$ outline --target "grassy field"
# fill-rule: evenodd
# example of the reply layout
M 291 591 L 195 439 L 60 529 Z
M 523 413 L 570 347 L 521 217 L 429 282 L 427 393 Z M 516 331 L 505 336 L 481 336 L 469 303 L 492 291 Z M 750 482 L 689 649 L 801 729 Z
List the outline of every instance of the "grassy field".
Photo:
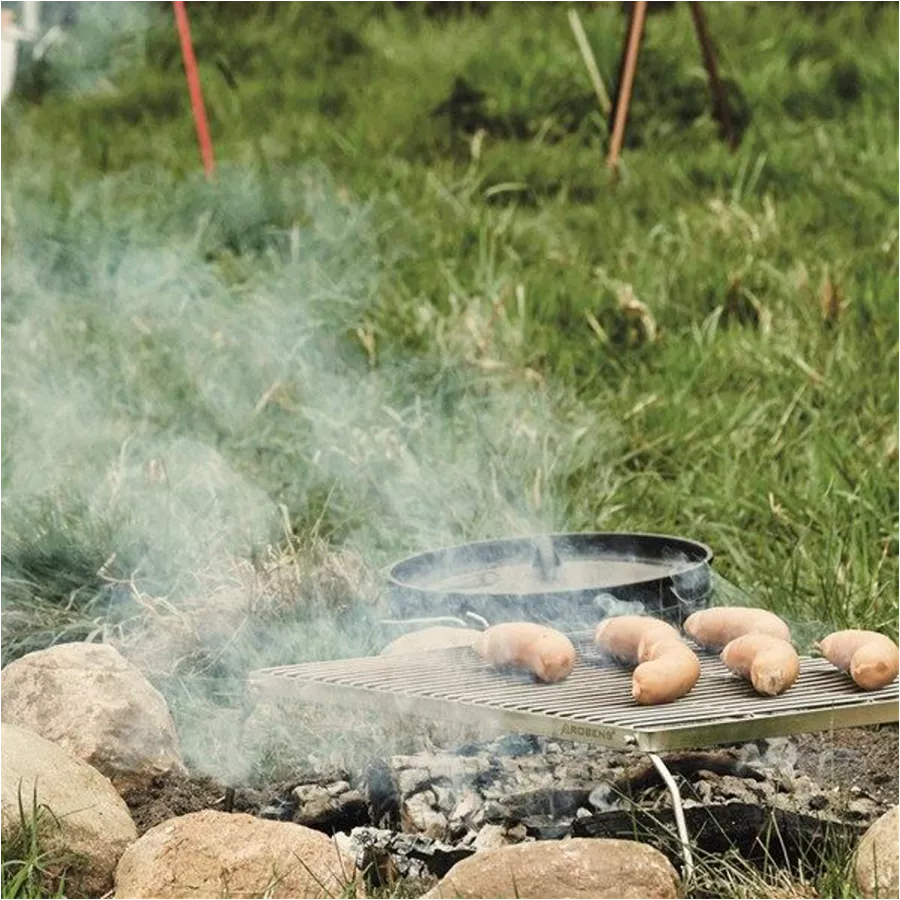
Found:
M 185 651 L 147 649 L 176 709 L 191 710 L 198 674 L 207 700 L 255 665 L 374 650 L 382 638 L 373 622 L 379 567 L 407 552 L 475 538 L 545 530 L 643 530 L 682 534 L 712 545 L 718 573 L 810 634 L 851 624 L 897 633 L 898 11 L 892 4 L 708 4 L 707 12 L 742 135 L 736 153 L 719 141 L 687 8 L 674 3 L 649 17 L 620 178 L 603 168 L 607 132 L 562 4 L 205 4 L 189 6 L 219 167 L 213 185 L 201 176 L 176 34 L 165 4 L 82 4 L 74 39 L 25 72 L 3 113 L 3 661 L 64 638 L 119 638 L 184 609 L 194 615 Z M 617 3 L 577 5 L 606 85 L 613 85 L 625 20 Z M 253 619 L 220 615 L 235 592 L 253 597 Z

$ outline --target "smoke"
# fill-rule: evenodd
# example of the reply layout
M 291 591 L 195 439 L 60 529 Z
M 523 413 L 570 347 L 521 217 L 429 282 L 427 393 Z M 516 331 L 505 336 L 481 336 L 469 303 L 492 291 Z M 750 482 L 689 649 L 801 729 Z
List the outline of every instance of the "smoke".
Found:
M 599 618 L 626 615 L 640 615 L 646 613 L 645 605 L 639 601 L 630 601 L 622 600 L 609 593 L 601 592 L 592 599 Z
M 115 92 L 114 81 L 131 66 L 143 59 L 149 29 L 160 16 L 160 10 L 150 3 L 95 2 L 41 2 L 38 34 L 31 36 L 30 42 L 23 43 L 17 79 L 17 92 L 28 96 L 73 93 Z M 20 12 L 18 25 L 25 25 Z
M 234 778 L 259 761 L 237 750 L 246 673 L 261 666 L 378 650 L 375 608 L 356 601 L 378 596 L 370 569 L 411 551 L 482 537 L 563 529 L 572 510 L 561 486 L 587 466 L 600 472 L 616 441 L 614 430 L 586 415 L 576 400 L 511 370 L 489 375 L 471 362 L 472 334 L 482 334 L 497 308 L 474 300 L 438 325 L 437 298 L 422 301 L 416 327 L 439 328 L 440 359 L 409 359 L 373 327 L 384 263 L 370 209 L 348 202 L 323 170 L 311 166 L 273 177 L 223 170 L 217 184 L 117 177 L 91 184 L 63 186 L 39 164 L 5 173 L 3 204 L 3 474 L 4 580 L 33 586 L 15 600 L 18 624 L 35 608 L 79 607 L 35 570 L 33 547 L 51 543 L 63 549 L 56 567 L 66 567 L 77 551 L 105 599 L 103 622 L 81 632 L 118 640 L 168 694 L 192 761 Z M 496 326 L 515 330 L 514 310 Z M 6 633 L 6 651 L 26 650 Z

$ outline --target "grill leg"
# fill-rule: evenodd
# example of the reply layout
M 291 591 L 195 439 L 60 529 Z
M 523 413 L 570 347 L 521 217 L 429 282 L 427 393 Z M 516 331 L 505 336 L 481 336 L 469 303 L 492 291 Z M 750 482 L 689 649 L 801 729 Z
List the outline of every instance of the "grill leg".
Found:
M 682 853 L 684 865 L 683 871 L 684 881 L 689 882 L 693 879 L 694 871 L 694 865 L 679 788 L 672 775 L 661 758 L 656 754 L 652 752 L 648 754 L 653 764 L 669 791 L 672 801 L 677 830 L 682 849 Z

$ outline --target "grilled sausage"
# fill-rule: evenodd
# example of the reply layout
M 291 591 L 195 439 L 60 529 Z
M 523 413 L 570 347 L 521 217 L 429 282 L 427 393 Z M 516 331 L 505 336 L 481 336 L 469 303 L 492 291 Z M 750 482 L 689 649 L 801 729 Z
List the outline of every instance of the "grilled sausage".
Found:
M 724 648 L 721 654 L 722 661 L 729 670 L 743 678 L 749 679 L 757 693 L 769 696 L 779 695 L 791 687 L 799 676 L 800 668 L 799 657 L 794 648 L 789 642 L 761 633 L 749 633 L 730 641 Z
M 560 632 L 542 625 L 524 622 L 520 623 L 502 623 L 489 628 L 479 636 L 474 646 L 483 658 L 497 668 L 513 668 L 529 672 L 539 681 L 553 683 L 561 681 L 569 675 L 575 665 L 576 651 L 570 640 Z
M 472 629 L 443 626 L 434 626 L 401 635 L 382 649 L 379 655 L 389 656 L 413 653 L 432 650 L 473 645 L 482 633 Z
M 633 665 L 639 662 L 639 651 L 641 642 L 652 638 L 661 639 L 666 638 L 679 640 L 680 636 L 675 628 L 663 621 L 649 616 L 623 615 L 606 618 L 597 627 L 595 634 L 595 643 L 620 663 Z
M 651 705 L 671 702 L 687 694 L 698 681 L 701 671 L 699 660 L 690 648 L 679 638 L 659 638 L 647 641 L 643 646 L 644 657 L 634 671 L 632 679 L 632 696 L 641 705 Z
M 789 627 L 785 622 L 773 613 L 761 609 L 745 607 L 718 607 L 698 611 L 689 616 L 684 623 L 684 632 L 699 645 L 710 650 L 720 651 L 731 641 L 745 634 L 754 633 L 761 633 L 789 641 L 791 636 Z
M 865 690 L 874 690 L 886 686 L 896 678 L 900 669 L 900 653 L 897 646 L 890 638 L 877 632 L 862 630 L 846 630 L 833 633 L 825 638 L 817 645 L 825 658 L 839 669 L 844 671 L 848 670 L 854 682 Z
M 826 659 L 839 669 L 846 670 L 850 668 L 852 659 L 857 650 L 871 642 L 877 642 L 881 645 L 895 647 L 892 641 L 884 635 L 878 632 L 866 630 L 849 629 L 831 633 L 816 645 Z

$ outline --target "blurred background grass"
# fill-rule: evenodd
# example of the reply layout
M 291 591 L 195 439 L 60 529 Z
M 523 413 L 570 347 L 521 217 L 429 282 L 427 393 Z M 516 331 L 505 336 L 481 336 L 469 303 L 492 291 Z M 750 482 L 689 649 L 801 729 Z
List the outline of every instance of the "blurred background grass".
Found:
M 687 8 L 661 3 L 648 20 L 620 179 L 614 181 L 602 164 L 608 134 L 561 4 L 188 4 L 220 172 L 214 185 L 203 182 L 170 4 L 84 4 L 67 41 L 24 70 L 3 113 L 3 492 L 4 660 L 66 637 L 109 636 L 145 614 L 148 596 L 175 602 L 198 592 L 223 558 L 259 560 L 273 542 L 297 566 L 322 565 L 322 547 L 356 553 L 369 567 L 441 543 L 545 529 L 669 531 L 711 544 L 718 572 L 794 621 L 897 630 L 897 337 L 898 25 L 896 4 L 709 4 L 706 9 L 742 137 L 734 154 L 719 140 Z M 274 621 L 255 634 L 253 664 L 369 650 L 377 640 L 350 577 L 342 583 L 339 638 L 324 639 L 312 588 L 294 603 L 266 606 Z M 575 4 L 610 90 L 626 21 L 619 4 Z M 306 629 L 283 642 L 284 622 L 300 619 Z

